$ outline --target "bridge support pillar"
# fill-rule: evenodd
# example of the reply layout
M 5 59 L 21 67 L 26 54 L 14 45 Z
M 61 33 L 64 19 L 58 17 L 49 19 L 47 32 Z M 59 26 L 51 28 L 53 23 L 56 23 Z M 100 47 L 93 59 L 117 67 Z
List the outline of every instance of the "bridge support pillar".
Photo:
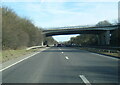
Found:
M 97 36 L 98 45 L 101 45 L 100 39 L 100 35 L 97 34 L 96 36 Z
M 41 46 L 44 46 L 44 41 L 42 41 L 41 44 Z
M 105 39 L 106 45 L 110 45 L 110 31 L 106 31 L 105 34 Z
M 42 39 L 41 46 L 44 46 L 45 38 L 44 40 L 45 36 L 46 35 L 42 34 Z
M 105 32 L 99 35 L 98 42 L 99 45 L 109 45 L 110 43 L 110 31 L 105 31 Z

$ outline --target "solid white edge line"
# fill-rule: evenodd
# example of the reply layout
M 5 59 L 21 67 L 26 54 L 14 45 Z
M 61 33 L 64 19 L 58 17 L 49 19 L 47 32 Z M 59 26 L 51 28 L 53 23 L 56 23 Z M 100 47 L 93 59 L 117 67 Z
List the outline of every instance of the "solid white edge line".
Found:
M 86 85 L 91 85 L 89 81 L 86 79 L 84 75 L 79 75 L 79 76 L 83 81 Z
M 106 58 L 117 60 L 119 60 L 117 58 L 113 57 L 111 57 L 99 54 L 95 53 L 91 53 L 91 54 L 99 56 Z
M 38 53 L 35 53 L 25 58 L 14 63 L 0 70 L 0 72 L 1 72 L 17 64 L 33 56 L 41 52 L 36 52 Z

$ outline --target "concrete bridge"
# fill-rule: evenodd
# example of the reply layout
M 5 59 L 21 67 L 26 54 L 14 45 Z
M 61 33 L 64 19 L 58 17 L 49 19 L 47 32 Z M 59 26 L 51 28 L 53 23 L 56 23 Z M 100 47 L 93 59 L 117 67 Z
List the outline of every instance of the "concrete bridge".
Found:
M 55 29 L 51 28 L 53 29 L 43 30 L 44 37 L 45 36 L 46 37 L 58 35 L 62 35 L 77 34 L 95 34 L 98 38 L 98 44 L 101 45 L 109 45 L 110 44 L 110 40 L 111 32 L 117 29 L 118 29 L 118 25 L 111 25 L 109 26 L 77 26 L 63 27 L 53 28 Z

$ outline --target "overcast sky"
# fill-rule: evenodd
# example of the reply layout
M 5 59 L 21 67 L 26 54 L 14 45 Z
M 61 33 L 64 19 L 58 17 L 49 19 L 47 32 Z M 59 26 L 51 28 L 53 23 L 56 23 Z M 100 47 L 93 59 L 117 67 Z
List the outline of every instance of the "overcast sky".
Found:
M 41 27 L 45 29 L 51 27 L 57 27 L 70 26 L 85 25 L 89 25 L 98 23 L 100 21 L 107 20 L 111 22 L 114 22 L 115 18 L 117 21 L 118 15 L 118 0 L 82 0 L 62 0 L 57 1 L 53 0 L 22 0 L 4 0 L 4 1 L 3 5 L 7 6 L 15 11 L 16 13 L 17 14 L 22 17 L 26 17 L 30 19 L 35 25 L 36 26 Z M 77 36 L 75 35 L 65 36 L 65 35 L 63 36 L 58 36 L 54 37 L 56 40 L 61 41 L 66 41 L 70 39 L 70 37 Z

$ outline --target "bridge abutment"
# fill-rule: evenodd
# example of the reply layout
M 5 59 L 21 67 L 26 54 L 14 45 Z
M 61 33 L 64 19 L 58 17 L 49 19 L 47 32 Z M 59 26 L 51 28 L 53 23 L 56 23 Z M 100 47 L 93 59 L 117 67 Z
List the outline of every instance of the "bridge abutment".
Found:
M 41 46 L 44 46 L 44 41 L 42 41 L 41 44 Z
M 46 35 L 42 34 L 42 39 L 41 46 L 44 46 L 45 38 L 44 40 L 45 36 Z
M 106 45 L 110 45 L 110 31 L 106 31 L 105 34 L 105 39 Z
M 106 31 L 98 35 L 98 45 L 110 45 L 110 31 Z

